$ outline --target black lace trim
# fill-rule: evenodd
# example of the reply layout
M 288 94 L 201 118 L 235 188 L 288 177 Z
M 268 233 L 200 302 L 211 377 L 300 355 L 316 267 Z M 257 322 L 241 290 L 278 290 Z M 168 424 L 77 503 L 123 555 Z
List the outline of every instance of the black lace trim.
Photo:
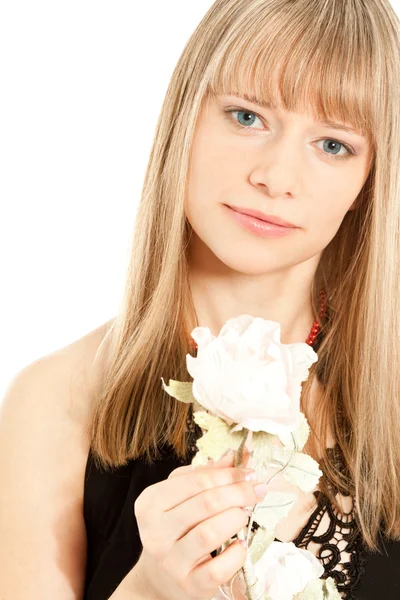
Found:
M 299 548 L 307 549 L 311 542 L 320 545 L 317 555 L 323 566 L 325 571 L 322 578 L 332 577 L 342 598 L 349 600 L 355 600 L 353 593 L 363 578 L 367 561 L 367 550 L 364 544 L 353 501 L 351 510 L 346 513 L 342 513 L 332 506 L 327 496 L 318 490 L 313 493 L 318 505 L 310 516 L 308 521 L 293 542 Z M 342 473 L 346 472 L 346 466 L 339 446 L 335 444 L 335 448 L 328 449 L 328 456 L 336 465 Z M 328 523 L 323 533 L 318 531 L 326 514 Z M 335 489 L 331 483 L 330 488 L 337 494 L 350 497 L 341 490 Z M 348 555 L 348 560 L 343 559 L 343 555 Z
M 342 598 L 346 600 L 356 600 L 353 594 L 365 574 L 365 568 L 367 561 L 367 553 L 358 524 L 354 503 L 352 501 L 352 509 L 347 513 L 341 513 L 334 508 L 325 494 L 317 490 L 314 494 L 317 505 L 307 522 L 293 542 L 298 548 L 307 549 L 311 543 L 320 545 L 317 556 L 324 568 L 323 578 L 332 577 Z M 193 421 L 193 406 L 189 411 L 187 420 L 189 447 L 192 458 L 197 451 L 196 441 L 202 434 L 202 429 Z M 334 463 L 339 471 L 347 475 L 347 469 L 339 445 L 328 449 L 328 459 Z M 330 488 L 344 496 L 349 496 L 342 490 L 337 490 L 328 482 Z M 323 517 L 328 524 L 323 532 L 319 530 L 324 527 Z M 253 528 L 257 529 L 258 525 L 254 523 Z M 348 554 L 348 559 L 341 558 Z

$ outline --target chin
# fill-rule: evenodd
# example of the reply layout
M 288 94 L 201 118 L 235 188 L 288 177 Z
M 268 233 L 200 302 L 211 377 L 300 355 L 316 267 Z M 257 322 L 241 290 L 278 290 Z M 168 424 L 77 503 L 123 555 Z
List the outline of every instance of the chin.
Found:
M 284 264 L 281 257 L 270 255 L 269 257 L 266 251 L 263 256 L 248 247 L 245 249 L 238 247 L 238 244 L 233 244 L 223 243 L 223 240 L 219 240 L 219 244 L 208 248 L 216 260 L 226 268 L 241 274 L 251 276 L 260 276 L 286 268 L 293 265 Z

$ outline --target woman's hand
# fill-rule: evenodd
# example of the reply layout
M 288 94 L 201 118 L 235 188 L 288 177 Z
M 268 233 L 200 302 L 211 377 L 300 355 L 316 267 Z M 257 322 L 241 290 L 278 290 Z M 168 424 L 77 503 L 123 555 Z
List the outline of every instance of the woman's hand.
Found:
M 139 574 L 145 589 L 149 588 L 149 596 L 162 600 L 210 600 L 218 591 L 218 586 L 230 580 L 243 565 L 246 557 L 246 548 L 237 540 L 213 559 L 211 553 L 248 524 L 248 517 L 243 507 L 255 505 L 259 500 L 254 489 L 257 482 L 253 480 L 246 481 L 245 477 L 252 469 L 234 468 L 234 452 L 214 463 L 194 468 L 190 465 L 175 469 L 167 479 L 146 488 L 135 502 L 134 510 L 144 551 L 134 567 Z M 249 452 L 245 447 L 243 457 L 243 465 L 248 464 Z

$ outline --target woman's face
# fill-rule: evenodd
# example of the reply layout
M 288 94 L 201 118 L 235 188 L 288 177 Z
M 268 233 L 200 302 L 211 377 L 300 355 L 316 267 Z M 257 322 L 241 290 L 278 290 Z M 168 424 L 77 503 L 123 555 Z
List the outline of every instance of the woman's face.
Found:
M 221 96 L 210 97 L 204 105 L 197 124 L 190 162 L 189 183 L 185 206 L 186 216 L 194 231 L 193 241 L 200 252 L 209 250 L 226 265 L 237 271 L 249 274 L 261 274 L 294 266 L 319 255 L 335 235 L 347 211 L 355 209 L 355 200 L 367 178 L 373 153 L 365 137 L 318 123 L 309 115 L 288 112 L 279 107 L 273 110 L 235 96 Z M 243 228 L 234 217 L 236 213 L 225 205 L 261 211 L 265 214 L 277 216 L 297 226 L 283 237 L 262 237 Z

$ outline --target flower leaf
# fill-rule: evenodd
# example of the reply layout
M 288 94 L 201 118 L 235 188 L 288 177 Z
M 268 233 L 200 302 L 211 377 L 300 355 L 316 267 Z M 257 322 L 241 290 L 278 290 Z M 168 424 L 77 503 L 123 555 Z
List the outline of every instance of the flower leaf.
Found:
M 249 550 L 251 561 L 254 566 L 262 556 L 269 546 L 275 539 L 275 530 L 269 530 L 259 527 L 253 537 Z
M 194 420 L 197 425 L 203 429 L 209 430 L 221 424 L 225 423 L 225 424 L 228 429 L 228 426 L 221 418 L 211 414 L 204 410 L 196 411 L 193 415 Z
M 276 437 L 275 435 L 262 431 L 252 433 L 252 443 L 253 447 L 252 456 L 253 463 L 252 467 L 257 473 L 259 479 L 264 480 L 266 476 L 269 463 L 271 462 L 272 457 L 273 441 Z
M 324 599 L 324 581 L 321 579 L 315 579 L 308 582 L 308 583 L 303 591 L 295 595 L 295 600 L 320 600 Z
M 212 415 L 205 411 L 196 411 L 193 416 L 196 423 L 204 430 L 208 430 L 196 441 L 196 445 L 199 451 L 192 461 L 192 465 L 206 465 L 209 458 L 215 461 L 219 460 L 226 451 L 230 449 L 237 450 L 239 447 L 243 438 L 243 432 L 231 432 L 230 427 L 224 420 L 219 417 Z
M 323 474 L 318 464 L 312 457 L 307 454 L 299 452 L 294 453 L 285 447 L 280 447 L 274 446 L 273 451 L 273 463 L 277 463 L 279 466 L 288 465 L 282 473 L 285 479 L 302 490 L 307 493 L 312 491 L 315 487 L 319 479 Z
M 193 467 L 202 466 L 207 466 L 208 464 L 208 457 L 203 454 L 199 451 L 198 451 L 194 457 L 191 463 Z
M 323 474 L 319 467 L 317 462 L 309 455 L 298 452 L 293 455 L 293 457 L 288 468 L 283 473 L 286 480 L 297 486 L 306 493 L 311 492 L 315 487 L 318 481 Z
M 296 450 L 300 452 L 303 448 L 309 436 L 310 432 L 310 428 L 308 424 L 307 420 L 304 414 L 300 412 L 299 415 L 299 423 L 295 431 L 291 433 L 286 431 L 279 434 L 279 438 L 284 445 L 286 447 L 291 450 L 294 450 L 295 448 L 292 435 L 294 436 L 296 444 Z
M 254 516 L 254 520 L 262 527 L 270 531 L 275 529 L 276 524 L 287 515 L 291 509 L 296 499 L 296 495 L 295 494 L 270 491 L 266 495 L 259 505 L 258 505 L 253 514 Z
M 183 382 L 169 379 L 169 386 L 166 385 L 163 378 L 161 378 L 163 387 L 166 392 L 171 396 L 182 402 L 187 403 L 194 403 L 196 400 L 193 395 L 192 390 L 193 382 Z
M 341 600 L 341 597 L 336 587 L 333 579 L 330 577 L 325 580 L 321 579 L 315 579 L 309 582 L 303 591 L 295 595 L 295 600 Z
M 336 586 L 334 581 L 332 577 L 330 577 L 325 580 L 325 591 L 324 589 L 325 595 L 324 600 L 341 600 L 341 597 Z

